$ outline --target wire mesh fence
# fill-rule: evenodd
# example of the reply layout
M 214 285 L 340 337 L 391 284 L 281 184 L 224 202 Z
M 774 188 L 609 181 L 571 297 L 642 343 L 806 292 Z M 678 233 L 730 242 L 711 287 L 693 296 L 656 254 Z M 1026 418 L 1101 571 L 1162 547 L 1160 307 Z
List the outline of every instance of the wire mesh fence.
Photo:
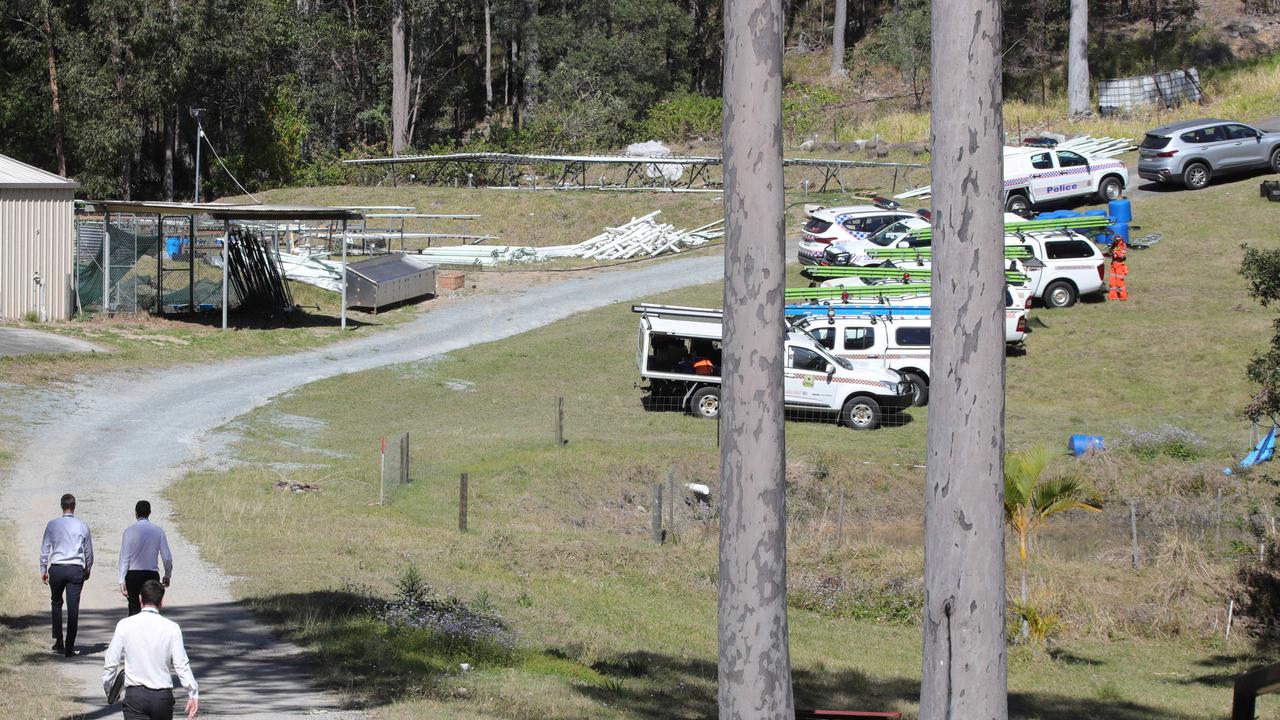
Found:
M 1196 68 L 1189 68 L 1142 76 L 1104 80 L 1099 82 L 1099 111 L 1102 116 L 1117 115 L 1148 107 L 1170 109 L 1192 102 L 1200 102 L 1205 99 Z

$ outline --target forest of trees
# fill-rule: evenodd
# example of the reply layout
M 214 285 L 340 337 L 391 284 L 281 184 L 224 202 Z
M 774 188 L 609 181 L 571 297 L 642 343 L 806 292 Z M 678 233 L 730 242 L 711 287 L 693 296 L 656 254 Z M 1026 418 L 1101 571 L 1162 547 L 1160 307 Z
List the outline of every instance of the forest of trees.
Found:
M 227 167 L 251 190 L 284 184 L 336 181 L 336 159 L 391 152 L 394 112 L 406 118 L 400 146 L 418 151 L 461 144 L 492 149 L 574 150 L 615 146 L 674 125 L 718 129 L 722 34 L 719 0 L 445 0 L 0 0 L 0 152 L 77 178 L 86 196 L 165 199 L 191 197 L 196 135 L 191 109 L 203 107 L 206 136 Z M 1057 92 L 1063 85 L 1068 0 L 1005 2 L 1006 92 L 1032 96 Z M 850 54 L 899 68 L 906 79 L 917 62 L 903 43 L 927 41 L 928 32 L 903 32 L 900 21 L 928 24 L 927 4 L 918 0 L 849 0 L 844 38 Z M 788 47 L 794 52 L 821 52 L 830 47 L 835 3 L 824 0 L 786 1 Z M 1117 17 L 1141 22 L 1147 7 L 1166 34 L 1195 12 L 1195 0 L 1092 0 L 1090 11 L 1095 25 L 1114 24 Z M 215 196 L 235 190 L 226 173 L 205 171 L 206 185 Z M 888 19 L 895 32 L 874 43 L 862 43 Z M 667 124 L 648 125 L 654 107 L 665 108 Z M 908 85 L 927 87 L 927 63 Z M 1104 72 L 1117 64 L 1093 58 L 1089 61 Z M 1122 63 L 1138 66 L 1144 59 L 1121 56 Z M 392 41 L 396 24 L 402 29 L 400 45 Z

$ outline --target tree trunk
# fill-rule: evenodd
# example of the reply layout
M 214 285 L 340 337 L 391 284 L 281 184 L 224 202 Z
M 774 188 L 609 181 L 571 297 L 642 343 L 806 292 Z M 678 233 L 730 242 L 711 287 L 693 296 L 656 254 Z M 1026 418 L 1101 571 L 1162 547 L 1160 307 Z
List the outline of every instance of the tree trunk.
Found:
M 1070 10 L 1068 52 L 1068 95 L 1069 115 L 1074 118 L 1091 115 L 1090 88 L 1090 76 L 1088 62 L 1088 0 L 1070 0 Z
M 494 96 L 492 78 L 492 41 L 490 0 L 484 0 L 484 17 L 485 48 L 484 67 L 485 99 L 485 115 L 486 121 L 492 111 Z
M 834 24 L 832 34 L 832 46 L 831 75 L 841 78 L 847 74 L 844 66 L 845 44 L 845 34 L 847 27 L 847 0 L 835 0 L 834 15 Z
M 44 37 L 47 55 L 47 66 L 51 97 L 51 111 L 54 128 L 54 144 L 58 167 L 58 174 L 63 177 L 67 176 L 64 142 L 64 129 L 60 103 L 60 91 L 54 47 L 53 30 L 47 6 L 42 15 L 42 32 Z
M 1022 616 L 1020 624 L 1020 631 L 1022 642 L 1027 643 L 1029 639 L 1029 626 L 1025 614 L 1026 607 L 1028 600 L 1028 570 L 1027 565 L 1028 561 L 1024 559 L 1021 563 L 1021 579 L 1020 596 L 1022 608 Z
M 166 109 L 163 122 L 163 166 L 162 189 L 163 195 L 166 201 L 173 202 L 175 197 L 174 176 L 174 166 L 177 132 L 177 119 L 178 108 L 174 106 Z
M 409 130 L 409 80 L 408 57 L 405 36 L 404 0 L 392 0 L 391 35 L 392 57 L 392 155 L 397 156 L 408 146 Z
M 1007 718 L 1007 662 L 1005 640 L 1005 558 L 1003 546 L 1003 419 L 1004 413 L 1003 142 L 1001 80 L 1001 4 L 996 0 L 934 0 L 932 7 L 932 142 L 934 286 L 932 306 L 935 330 L 931 353 L 933 368 L 927 438 L 925 502 L 925 596 L 920 720 L 968 719 L 1003 720 Z
M 726 0 L 724 22 L 724 195 L 726 226 L 721 452 L 722 511 L 720 521 L 718 619 L 718 700 L 720 719 L 794 720 L 787 620 L 783 387 L 784 196 L 782 165 L 781 96 L 783 35 L 780 0 Z
M 540 71 L 538 63 L 539 45 L 537 35 L 530 26 L 538 15 L 538 0 L 523 0 L 521 5 L 522 17 L 521 27 L 522 33 L 521 55 L 522 71 L 520 102 L 520 115 L 521 127 L 531 119 L 533 110 L 539 102 L 540 78 Z

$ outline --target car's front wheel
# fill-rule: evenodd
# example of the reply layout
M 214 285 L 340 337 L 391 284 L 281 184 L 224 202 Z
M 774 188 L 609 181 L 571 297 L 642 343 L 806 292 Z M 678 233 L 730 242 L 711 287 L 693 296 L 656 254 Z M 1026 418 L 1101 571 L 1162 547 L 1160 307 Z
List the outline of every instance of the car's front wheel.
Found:
M 841 414 L 842 423 L 855 430 L 871 430 L 879 426 L 881 415 L 881 409 L 877 401 L 867 396 L 856 396 L 846 403 Z
M 1005 205 L 1005 211 L 1019 215 L 1023 215 L 1030 210 L 1030 203 L 1028 199 L 1025 195 L 1018 193 L 1008 195 Z
M 697 417 L 708 419 L 717 419 L 720 411 L 720 393 L 718 387 L 704 387 L 694 392 L 690 400 L 690 410 Z
M 1119 199 L 1123 192 L 1123 185 L 1119 179 L 1115 177 L 1107 177 L 1102 180 L 1098 187 L 1098 197 L 1101 202 L 1106 202 Z
M 1280 146 L 1276 146 L 1271 152 L 1269 158 L 1269 167 L 1272 172 L 1280 173 Z

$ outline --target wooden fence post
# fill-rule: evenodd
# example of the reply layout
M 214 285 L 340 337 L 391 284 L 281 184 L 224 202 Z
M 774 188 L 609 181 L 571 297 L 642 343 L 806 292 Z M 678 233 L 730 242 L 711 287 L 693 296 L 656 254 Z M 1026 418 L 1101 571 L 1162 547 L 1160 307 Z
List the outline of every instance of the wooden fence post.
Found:
M 458 528 L 460 532 L 466 532 L 468 528 L 468 474 L 464 472 L 460 474 L 459 488 Z
M 1129 501 L 1132 554 L 1132 569 L 1137 570 L 1139 566 L 1139 552 L 1136 519 L 1136 503 L 1133 499 Z
M 411 480 L 409 470 L 410 459 L 409 444 L 409 433 L 405 432 L 400 435 L 399 440 L 399 455 L 400 459 L 399 474 L 398 480 L 400 485 L 407 485 Z
M 667 487 L 668 496 L 667 500 L 668 504 L 668 533 L 674 535 L 676 529 L 675 518 L 675 468 L 669 468 L 668 473 L 668 489 Z
M 661 483 L 655 483 L 653 493 L 651 507 L 651 540 L 654 544 L 661 545 L 663 540 L 662 515 L 663 491 Z
M 842 487 L 839 496 L 836 521 L 837 527 L 837 546 L 842 546 L 844 535 L 844 522 L 845 500 L 845 495 Z
M 557 447 L 561 447 L 565 444 L 564 431 L 564 396 L 557 396 L 555 406 L 555 416 L 554 420 L 555 434 L 555 443 Z
M 1222 507 L 1222 488 L 1218 488 L 1216 493 L 1215 508 L 1214 537 L 1214 546 L 1215 552 L 1221 552 L 1221 529 Z

